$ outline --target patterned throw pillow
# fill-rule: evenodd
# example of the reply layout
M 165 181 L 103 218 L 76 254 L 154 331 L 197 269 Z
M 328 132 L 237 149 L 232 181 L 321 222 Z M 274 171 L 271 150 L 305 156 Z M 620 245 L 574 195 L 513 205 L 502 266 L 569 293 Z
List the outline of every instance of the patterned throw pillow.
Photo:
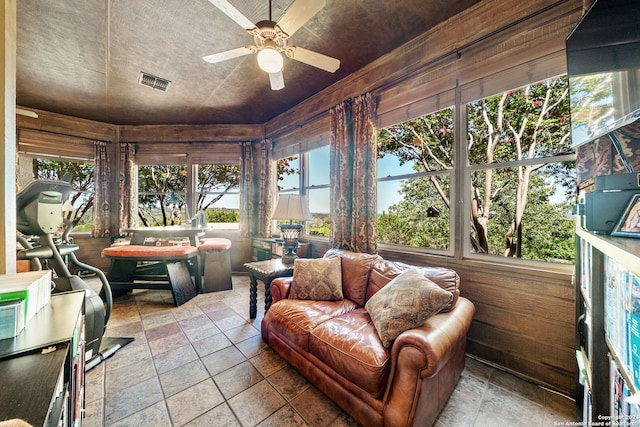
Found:
M 384 346 L 389 348 L 395 338 L 405 331 L 423 325 L 428 318 L 437 313 L 452 300 L 453 294 L 440 288 L 437 284 L 426 278 L 416 269 L 408 269 L 396 277 L 369 299 L 365 307 L 370 316 Z
M 338 256 L 334 258 L 302 259 L 295 259 L 294 266 L 293 279 L 289 296 L 290 299 L 334 300 L 338 300 L 343 299 L 341 264 L 341 260 Z

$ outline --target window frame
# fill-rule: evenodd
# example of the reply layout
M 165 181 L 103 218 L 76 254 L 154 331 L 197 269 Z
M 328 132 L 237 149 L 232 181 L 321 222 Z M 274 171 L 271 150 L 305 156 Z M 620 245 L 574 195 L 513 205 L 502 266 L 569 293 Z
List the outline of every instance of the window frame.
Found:
M 281 194 L 298 194 L 304 196 L 309 196 L 309 191 L 324 189 L 330 189 L 330 164 L 327 165 L 327 177 L 329 182 L 325 184 L 310 184 L 310 179 L 309 172 L 310 166 L 309 154 L 316 150 L 329 149 L 329 144 L 315 145 L 307 148 L 306 150 L 295 153 L 289 150 L 285 155 L 278 156 L 274 163 L 274 168 L 276 168 L 277 162 L 285 158 L 296 156 L 298 159 L 299 174 L 298 185 L 293 187 L 289 187 L 278 190 L 278 185 L 276 180 L 274 193 L 276 196 L 274 203 L 277 201 L 277 197 Z M 303 231 L 304 238 L 310 240 L 317 239 L 325 242 L 329 240 L 329 236 L 312 235 L 308 233 L 307 222 Z M 277 234 L 276 220 L 272 224 L 272 232 Z M 310 212 L 313 213 L 310 208 Z
M 454 139 L 453 154 L 453 162 L 452 167 L 448 169 L 444 168 L 439 170 L 391 175 L 376 178 L 377 188 L 379 183 L 393 181 L 402 181 L 408 179 L 436 176 L 448 176 L 449 182 L 449 241 L 447 249 L 411 246 L 377 241 L 379 247 L 385 250 L 400 250 L 408 252 L 449 256 L 453 256 L 455 247 L 454 243 L 455 239 L 455 216 L 454 189 L 456 160 L 459 155 L 457 151 L 459 147 L 455 144 L 457 127 L 456 124 L 456 106 L 453 105 L 454 99 L 450 91 L 445 93 L 436 95 L 428 98 L 421 101 L 421 108 L 413 110 L 422 112 L 415 117 L 407 118 L 401 122 L 392 123 L 383 127 L 378 127 L 377 132 L 381 129 L 396 126 L 406 121 L 427 115 L 437 113 L 446 109 L 452 109 Z M 451 102 L 451 105 L 443 106 L 444 102 Z M 388 120 L 394 115 L 390 115 L 385 118 Z M 377 168 L 380 159 L 377 159 L 376 166 Z

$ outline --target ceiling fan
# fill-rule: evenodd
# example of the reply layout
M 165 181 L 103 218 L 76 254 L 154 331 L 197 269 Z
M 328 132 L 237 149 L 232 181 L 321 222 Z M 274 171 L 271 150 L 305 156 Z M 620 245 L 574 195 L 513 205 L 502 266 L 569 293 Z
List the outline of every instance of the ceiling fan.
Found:
M 326 0 L 296 0 L 285 12 L 278 22 L 272 21 L 271 12 L 271 0 L 269 2 L 269 20 L 264 20 L 254 24 L 226 0 L 208 0 L 237 23 L 253 37 L 254 44 L 202 57 L 206 62 L 215 63 L 250 54 L 257 53 L 258 65 L 269 74 L 270 82 L 272 90 L 279 90 L 285 87 L 282 71 L 283 65 L 283 53 L 290 58 L 332 73 L 340 67 L 340 60 L 296 46 L 288 45 L 288 39 L 312 17 L 326 5 Z
M 38 114 L 36 112 L 19 107 L 16 107 L 16 114 L 33 118 L 38 118 Z

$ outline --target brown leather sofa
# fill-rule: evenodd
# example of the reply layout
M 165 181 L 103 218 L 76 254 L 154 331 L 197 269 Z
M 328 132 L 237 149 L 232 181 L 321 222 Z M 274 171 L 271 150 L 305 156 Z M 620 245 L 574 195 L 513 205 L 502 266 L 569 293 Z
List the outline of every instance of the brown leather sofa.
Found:
M 470 301 L 460 296 L 458 274 L 453 270 L 435 267 L 417 267 L 385 260 L 379 256 L 330 249 L 324 257 L 340 257 L 344 298 L 336 301 L 288 299 L 293 277 L 275 279 L 270 286 L 273 303 L 262 320 L 261 329 L 264 341 L 308 380 L 363 426 L 431 426 L 449 398 L 464 368 L 466 337 L 475 309 Z M 429 279 L 453 294 L 451 302 L 419 327 L 402 332 L 387 349 L 383 346 L 365 306 L 367 300 L 401 272 L 410 268 L 417 268 Z

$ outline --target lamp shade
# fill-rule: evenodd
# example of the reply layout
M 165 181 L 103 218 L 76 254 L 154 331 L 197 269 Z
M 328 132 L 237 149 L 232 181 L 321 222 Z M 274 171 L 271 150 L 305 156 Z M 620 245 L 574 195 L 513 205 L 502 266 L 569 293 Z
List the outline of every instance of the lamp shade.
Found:
M 306 197 L 295 194 L 281 194 L 278 199 L 276 207 L 272 216 L 272 219 L 288 220 L 307 221 L 311 220 L 312 218 L 311 214 L 310 214 Z

